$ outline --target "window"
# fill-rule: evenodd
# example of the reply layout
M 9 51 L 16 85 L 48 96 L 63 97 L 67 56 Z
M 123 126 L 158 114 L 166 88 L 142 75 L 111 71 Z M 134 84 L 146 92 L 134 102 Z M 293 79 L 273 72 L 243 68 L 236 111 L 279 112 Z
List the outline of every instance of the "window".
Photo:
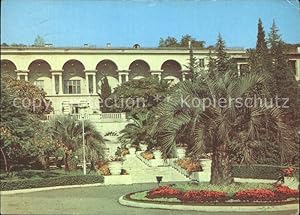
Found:
M 40 89 L 44 89 L 44 80 L 36 80 L 34 83 L 34 85 L 38 87 Z
M 204 66 L 205 68 L 205 63 L 204 59 L 199 59 L 199 67 L 203 68 Z
M 65 88 L 63 89 L 65 90 L 65 94 L 80 94 L 81 92 L 80 84 L 80 80 L 68 80 L 64 82 L 65 86 L 64 84 Z

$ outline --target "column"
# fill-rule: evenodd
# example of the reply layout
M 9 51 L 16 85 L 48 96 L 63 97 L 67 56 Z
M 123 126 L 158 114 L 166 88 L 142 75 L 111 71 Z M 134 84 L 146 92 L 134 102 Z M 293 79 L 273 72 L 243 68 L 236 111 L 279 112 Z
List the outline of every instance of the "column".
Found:
M 52 73 L 52 94 L 55 95 L 56 93 L 56 88 L 55 77 L 56 77 L 54 73 Z
M 241 69 L 240 65 L 242 64 L 238 63 L 237 64 L 238 76 L 242 75 L 241 74 L 240 67 Z
M 118 75 L 119 84 L 123 83 L 122 82 L 122 74 L 120 72 Z
M 90 86 L 89 81 L 89 76 L 90 74 L 89 73 L 85 73 L 86 88 L 86 93 L 89 94 L 90 94 L 90 87 L 89 84 Z
M 63 94 L 63 87 L 62 74 L 59 74 L 59 94 Z
M 52 70 L 50 71 L 52 75 L 52 83 L 53 93 L 55 94 L 59 94 L 59 95 L 63 94 L 63 85 L 62 76 L 63 70 Z M 56 78 L 58 75 L 58 89 L 57 89 L 56 88 Z M 57 91 L 55 90 L 58 90 L 58 93 Z
M 125 76 L 125 82 L 129 81 L 129 72 L 126 71 L 128 70 L 124 70 L 122 71 L 118 71 L 119 79 L 119 84 L 122 84 L 123 83 L 122 78 L 124 74 Z M 125 71 L 127 72 L 124 72 Z
M 96 94 L 96 74 L 97 70 L 84 70 L 85 74 L 86 88 L 88 89 L 86 90 L 87 94 Z M 88 78 L 92 78 L 92 83 L 90 87 L 90 79 Z M 91 92 L 90 90 L 91 88 Z
M 96 95 L 97 94 L 96 89 L 96 73 L 95 73 L 91 76 L 93 76 L 93 94 Z
M 300 80 L 300 59 L 297 59 L 295 64 L 297 65 L 295 65 L 296 69 L 296 80 Z M 299 48 L 298 49 L 299 51 Z

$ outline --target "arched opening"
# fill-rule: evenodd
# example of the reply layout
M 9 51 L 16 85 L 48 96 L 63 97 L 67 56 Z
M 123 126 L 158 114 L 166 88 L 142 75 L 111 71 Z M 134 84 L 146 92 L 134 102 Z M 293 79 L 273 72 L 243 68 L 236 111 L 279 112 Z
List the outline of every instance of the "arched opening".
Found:
M 109 60 L 103 60 L 99 62 L 96 67 L 97 72 L 96 75 L 96 90 L 99 94 L 101 91 L 101 82 L 105 75 L 107 77 L 109 85 L 110 85 L 112 91 L 118 84 L 118 71 L 117 73 L 118 68 L 116 64 L 113 61 Z
M 83 92 L 87 92 L 86 89 L 85 75 L 84 71 L 85 69 L 83 65 L 80 61 L 76 60 L 69 60 L 64 64 L 63 69 L 63 89 L 65 94 L 80 94 Z
M 47 61 L 40 59 L 32 61 L 27 69 L 29 70 L 28 77 L 28 81 L 41 89 L 43 89 L 47 94 L 51 94 L 52 90 L 51 74 L 50 69 L 51 71 L 51 67 Z
M 150 67 L 148 63 L 142 60 L 136 60 L 132 62 L 129 67 L 130 72 L 129 73 L 129 80 L 134 79 L 138 76 L 141 77 L 141 76 L 145 77 L 149 77 L 150 75 Z
M 17 75 L 16 71 L 17 69 L 15 65 L 12 61 L 8 60 L 1 60 L 1 76 L 2 78 L 9 77 L 17 79 Z
M 168 76 L 173 76 L 179 79 L 181 78 L 181 69 L 182 69 L 180 64 L 176 61 L 174 60 L 168 60 L 164 62 L 161 67 L 161 70 L 163 70 L 162 74 L 162 78 L 164 78 Z

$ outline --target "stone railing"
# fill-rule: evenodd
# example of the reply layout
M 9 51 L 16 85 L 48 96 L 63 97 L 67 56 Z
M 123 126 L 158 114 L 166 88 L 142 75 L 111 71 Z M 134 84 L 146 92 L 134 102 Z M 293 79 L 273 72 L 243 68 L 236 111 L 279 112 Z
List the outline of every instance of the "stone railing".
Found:
M 126 119 L 126 113 L 100 113 L 101 117 L 99 118 L 104 119 Z

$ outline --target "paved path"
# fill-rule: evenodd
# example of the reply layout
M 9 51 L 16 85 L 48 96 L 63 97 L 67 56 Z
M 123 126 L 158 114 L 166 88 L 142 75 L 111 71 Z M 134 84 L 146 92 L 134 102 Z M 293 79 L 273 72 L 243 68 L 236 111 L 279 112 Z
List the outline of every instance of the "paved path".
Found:
M 111 215 L 178 215 L 189 214 L 194 215 L 217 214 L 215 213 L 203 213 L 190 211 L 186 212 L 180 211 L 168 210 L 148 209 L 134 208 L 123 206 L 118 203 L 118 198 L 123 195 L 132 192 L 149 189 L 155 186 L 155 184 L 136 184 L 134 185 L 124 185 L 120 186 L 118 185 L 83 188 L 76 188 L 56 190 L 22 194 L 9 195 L 1 196 L 1 214 L 88 214 Z M 286 212 L 288 213 L 279 212 L 265 213 L 261 212 L 259 213 L 217 213 L 224 215 L 262 215 L 266 214 L 275 215 L 293 215 L 297 213 L 293 212 Z

